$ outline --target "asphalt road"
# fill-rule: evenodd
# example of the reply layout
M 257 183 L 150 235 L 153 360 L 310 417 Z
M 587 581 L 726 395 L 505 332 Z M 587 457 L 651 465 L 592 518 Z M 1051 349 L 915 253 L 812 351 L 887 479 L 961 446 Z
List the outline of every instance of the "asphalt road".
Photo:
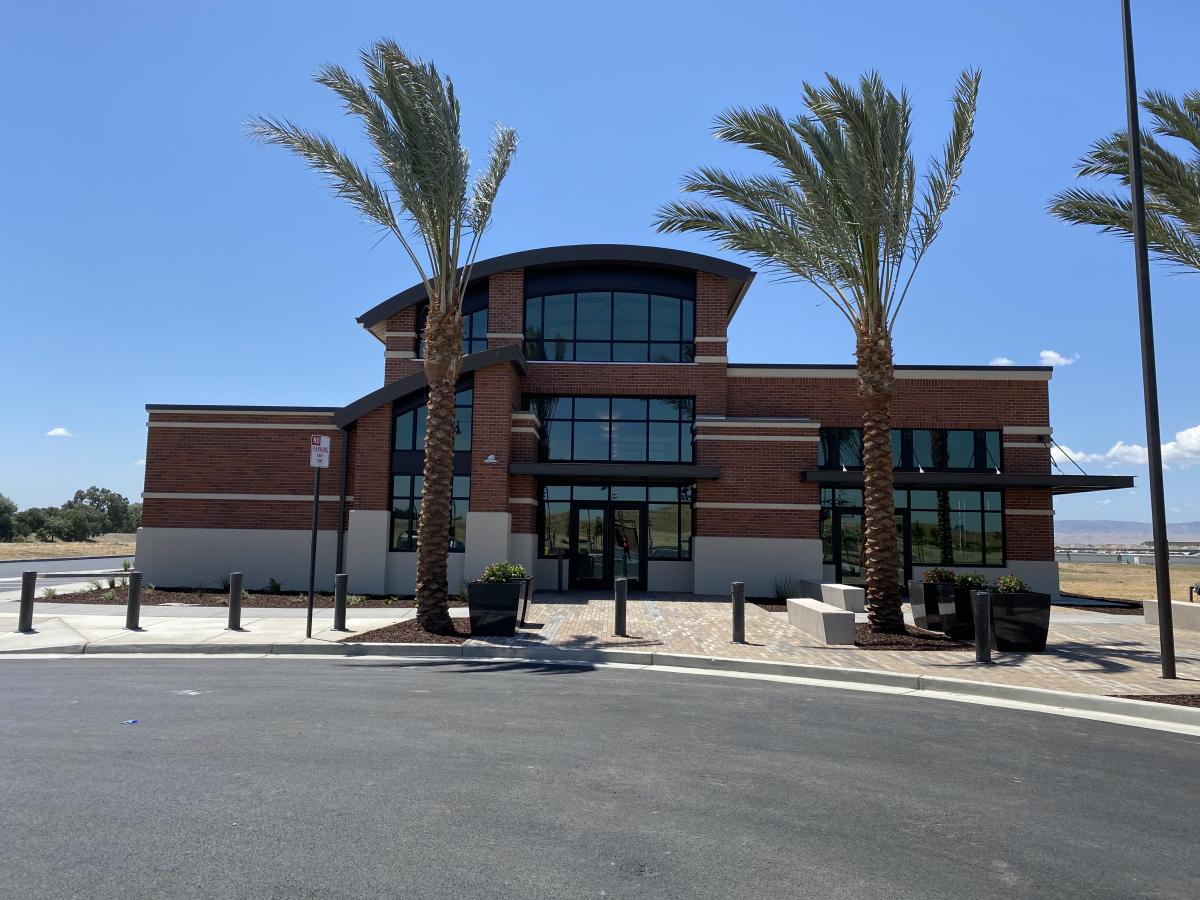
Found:
M 62 573 L 96 571 L 121 570 L 123 562 L 127 561 L 132 565 L 133 557 L 108 556 L 110 557 L 84 557 L 38 560 L 10 560 L 0 561 L 0 584 L 6 587 L 20 587 L 21 578 L 23 571 L 36 571 L 40 573 Z M 59 584 L 64 579 L 49 579 L 39 584 L 39 588 Z
M 92 660 L 0 661 L 0 895 L 17 898 L 72 897 L 768 898 L 1197 897 L 1200 893 L 1200 861 L 1194 848 L 1200 739 L 1048 715 L 882 694 L 666 673 L 497 664 L 260 660 Z

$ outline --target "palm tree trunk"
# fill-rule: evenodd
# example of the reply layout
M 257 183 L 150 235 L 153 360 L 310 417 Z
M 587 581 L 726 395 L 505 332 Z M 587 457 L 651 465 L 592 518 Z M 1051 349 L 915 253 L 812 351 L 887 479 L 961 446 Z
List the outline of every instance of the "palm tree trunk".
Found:
M 422 506 L 419 519 L 415 602 L 417 622 L 429 632 L 447 633 L 453 630 L 449 609 L 449 594 L 447 576 L 452 497 L 455 429 L 455 391 L 461 356 L 461 319 L 456 315 L 445 319 L 431 312 L 427 319 L 424 338 L 426 372 L 429 389 L 427 408 Z
M 894 503 L 894 476 L 892 464 L 890 405 L 894 387 L 893 356 L 890 335 L 885 329 L 875 333 L 859 333 L 856 349 L 857 369 L 863 420 L 864 507 L 863 538 L 863 556 L 866 573 L 866 603 L 872 630 L 881 633 L 904 633 L 905 627 L 901 608 Z
M 939 490 L 937 504 L 937 523 L 941 565 L 952 565 L 954 561 L 949 495 L 948 490 Z M 934 467 L 940 470 L 949 468 L 949 457 L 948 436 L 944 429 L 934 429 L 931 433 L 932 461 Z

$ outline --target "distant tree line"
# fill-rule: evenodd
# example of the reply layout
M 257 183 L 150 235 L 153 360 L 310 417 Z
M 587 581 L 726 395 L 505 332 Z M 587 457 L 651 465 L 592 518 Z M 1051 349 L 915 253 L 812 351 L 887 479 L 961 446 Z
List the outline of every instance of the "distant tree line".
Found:
M 0 493 L 0 542 L 10 542 L 15 540 L 66 541 L 84 541 L 106 533 L 132 533 L 140 526 L 143 504 L 131 502 L 124 496 L 112 490 L 92 486 L 84 490 L 76 491 L 72 498 L 60 507 L 32 507 L 18 511 L 17 505 L 9 498 Z

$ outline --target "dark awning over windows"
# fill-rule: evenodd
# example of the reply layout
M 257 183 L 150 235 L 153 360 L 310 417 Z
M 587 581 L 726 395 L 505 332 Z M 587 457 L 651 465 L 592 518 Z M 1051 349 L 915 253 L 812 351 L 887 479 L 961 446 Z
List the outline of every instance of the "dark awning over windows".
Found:
M 897 472 L 893 473 L 897 488 L 1050 488 L 1054 494 L 1064 494 L 1130 488 L 1134 486 L 1134 476 L 1116 475 L 1094 476 L 1084 475 L 1018 474 L 969 472 Z M 842 487 L 862 487 L 863 475 L 862 471 L 810 470 L 804 473 L 806 480 L 824 485 Z
M 684 483 L 699 480 L 718 479 L 722 469 L 718 466 L 664 463 L 548 462 L 528 463 L 514 462 L 509 465 L 510 475 L 531 475 L 580 483 L 591 481 L 641 481 L 663 483 Z

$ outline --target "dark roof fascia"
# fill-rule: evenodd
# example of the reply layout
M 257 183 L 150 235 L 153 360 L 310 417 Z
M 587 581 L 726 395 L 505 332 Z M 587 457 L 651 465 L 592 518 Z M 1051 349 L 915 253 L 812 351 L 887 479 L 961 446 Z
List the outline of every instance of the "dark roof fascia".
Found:
M 514 462 L 509 465 L 509 474 L 574 479 L 703 480 L 718 479 L 721 474 L 721 467 L 670 463 L 545 462 L 533 463 Z
M 146 411 L 157 411 L 164 412 L 197 410 L 217 412 L 229 411 L 234 412 L 287 412 L 294 411 L 298 413 L 333 413 L 338 411 L 339 407 L 296 406 L 290 405 L 245 405 L 223 404 L 145 404 Z
M 471 282 L 502 272 L 518 269 L 579 263 L 630 263 L 709 272 L 726 277 L 739 287 L 731 302 L 730 316 L 756 274 L 751 269 L 724 259 L 671 248 L 621 244 L 582 244 L 550 247 L 516 252 L 477 261 L 471 271 Z M 357 318 L 357 322 L 368 329 L 392 315 L 427 299 L 424 283 L 418 283 L 378 304 Z
M 1001 373 L 1008 371 L 1053 372 L 1053 366 L 1015 366 L 969 365 L 935 365 L 902 364 L 892 366 L 896 370 L 970 371 Z M 729 363 L 727 368 L 748 369 L 762 368 L 767 369 L 837 369 L 852 370 L 856 369 L 856 364 L 781 363 Z
M 335 411 L 331 421 L 340 428 L 344 428 L 364 415 L 385 404 L 402 398 L 426 387 L 428 383 L 423 369 L 372 392 Z M 460 376 L 497 364 L 510 363 L 523 376 L 526 371 L 526 363 L 521 345 L 511 344 L 464 356 L 460 368 Z
M 1050 488 L 1056 494 L 1063 494 L 1132 488 L 1134 484 L 1134 476 L 1116 475 L 1093 476 L 1083 475 L 1026 474 L 962 472 L 894 472 L 894 482 L 897 487 L 932 488 L 936 487 L 953 488 Z M 808 470 L 803 474 L 807 481 L 831 486 L 860 487 L 864 481 L 862 471 Z

